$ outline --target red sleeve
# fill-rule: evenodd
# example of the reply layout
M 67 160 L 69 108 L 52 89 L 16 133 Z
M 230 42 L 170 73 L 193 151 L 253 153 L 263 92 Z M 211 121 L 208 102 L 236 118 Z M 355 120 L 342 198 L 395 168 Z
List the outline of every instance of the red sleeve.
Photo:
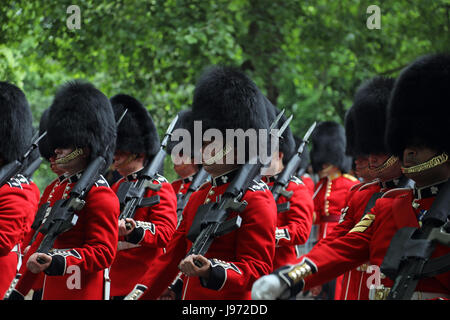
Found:
M 12 186 L 8 183 L 5 183 L 0 189 L 0 256 L 7 255 L 15 245 L 19 243 L 23 236 L 24 227 L 27 223 L 27 219 L 35 210 L 34 200 L 33 202 L 28 201 L 27 195 L 26 191 L 22 189 L 20 185 L 16 187 Z
M 185 218 L 181 221 L 180 225 L 174 234 L 172 239 L 168 244 L 165 254 L 159 256 L 153 263 L 153 267 L 148 269 L 146 273 L 141 279 L 140 283 L 148 287 L 148 289 L 141 298 L 143 300 L 155 299 L 159 297 L 170 284 L 179 272 L 178 265 L 181 260 L 185 257 L 188 251 L 187 240 L 186 235 L 189 230 L 193 217 L 186 216 L 185 212 L 193 212 L 195 215 L 195 209 L 190 209 L 195 202 L 196 194 L 194 193 L 191 198 L 192 200 L 187 203 L 183 214 Z
M 278 213 L 278 217 L 277 238 L 277 245 L 282 246 L 289 246 L 299 244 L 304 244 L 308 239 L 311 230 L 314 208 L 313 201 L 308 189 L 301 181 L 298 183 L 291 181 L 287 189 L 289 191 L 293 191 L 292 197 L 289 199 L 290 207 L 289 211 Z M 281 196 L 278 203 L 282 203 L 288 200 Z
M 337 238 L 333 241 L 323 245 L 305 255 L 315 266 L 317 272 L 309 277 L 305 281 L 305 290 L 318 285 L 322 284 L 335 278 L 339 275 L 360 265 L 370 259 L 370 255 L 369 244 L 373 233 L 376 229 L 376 225 L 375 220 L 376 216 L 389 209 L 391 204 L 391 199 L 379 199 L 376 203 L 375 207 L 367 214 L 343 237 Z
M 75 265 L 88 272 L 94 272 L 109 267 L 112 263 L 116 253 L 118 240 L 118 229 L 119 203 L 117 197 L 109 187 L 93 187 L 90 191 L 86 199 L 86 205 L 80 212 L 79 218 L 77 223 L 82 223 L 85 231 L 82 247 L 76 247 L 62 251 L 56 250 L 50 253 L 53 258 L 50 266 L 45 272 L 50 275 L 63 275 L 68 266 Z
M 164 181 L 160 190 L 156 192 L 151 190 L 148 190 L 147 197 L 158 195 L 161 201 L 157 204 L 148 208 L 144 208 L 138 209 L 135 215 L 136 227 L 131 234 L 126 237 L 127 241 L 141 246 L 156 247 L 160 248 L 166 246 L 172 238 L 176 228 L 177 222 L 177 215 L 176 211 L 177 207 L 177 199 L 171 184 Z
M 204 286 L 211 289 L 236 291 L 237 290 L 251 290 L 252 283 L 262 276 L 268 274 L 272 271 L 275 252 L 276 208 L 276 204 L 271 193 L 268 189 L 264 191 L 247 191 L 243 200 L 248 202 L 247 208 L 239 215 L 242 217 L 242 224 L 236 231 L 236 246 L 233 259 L 224 262 L 216 259 L 210 259 L 212 262 L 212 269 L 207 283 L 203 283 Z

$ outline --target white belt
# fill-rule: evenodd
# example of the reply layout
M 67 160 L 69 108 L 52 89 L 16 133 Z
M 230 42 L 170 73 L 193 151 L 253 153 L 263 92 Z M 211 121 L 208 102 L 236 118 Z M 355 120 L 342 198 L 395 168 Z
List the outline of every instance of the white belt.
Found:
M 379 287 L 372 286 L 369 290 L 369 300 L 386 300 L 391 289 L 390 287 L 385 287 L 382 285 Z M 426 300 L 439 298 L 443 298 L 450 299 L 450 295 L 444 293 L 426 292 L 419 291 L 415 291 L 412 296 L 410 300 Z

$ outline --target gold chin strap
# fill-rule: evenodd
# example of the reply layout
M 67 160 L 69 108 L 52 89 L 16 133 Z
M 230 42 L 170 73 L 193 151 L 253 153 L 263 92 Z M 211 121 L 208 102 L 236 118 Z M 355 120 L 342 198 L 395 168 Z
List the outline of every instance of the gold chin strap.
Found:
M 59 159 L 55 160 L 55 164 L 65 164 L 69 162 L 83 154 L 83 150 L 80 148 L 76 148 L 76 149 L 64 157 Z
M 211 165 L 215 163 L 217 160 L 221 159 L 227 155 L 232 149 L 233 148 L 229 145 L 226 145 L 219 153 L 204 162 L 208 165 Z
M 427 161 L 412 167 L 401 167 L 402 172 L 405 174 L 416 173 L 424 171 L 445 163 L 448 159 L 448 156 L 446 152 L 443 152 L 443 153 L 439 155 L 434 157 Z
M 127 159 L 123 163 L 118 165 L 119 166 L 114 166 L 114 164 L 112 164 L 110 168 L 113 170 L 119 169 L 120 168 L 130 163 L 135 160 L 138 156 L 137 154 L 130 154 Z
M 388 158 L 381 166 L 374 168 L 373 169 L 369 167 L 369 169 L 377 174 L 381 173 L 381 172 L 390 167 L 394 164 L 399 160 L 399 158 L 394 156 L 392 156 Z

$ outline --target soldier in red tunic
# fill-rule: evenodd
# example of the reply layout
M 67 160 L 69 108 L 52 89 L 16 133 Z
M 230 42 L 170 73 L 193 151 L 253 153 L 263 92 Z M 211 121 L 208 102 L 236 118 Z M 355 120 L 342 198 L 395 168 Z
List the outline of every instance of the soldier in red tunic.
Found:
M 241 151 L 249 159 L 249 146 L 247 141 L 245 148 L 236 148 L 236 144 L 231 143 L 224 153 L 205 152 L 209 144 L 205 139 L 203 157 L 204 168 L 212 175 L 212 181 L 207 183 L 198 191 L 193 194 L 183 213 L 183 219 L 167 249 L 167 253 L 159 257 L 157 262 L 139 282 L 148 287 L 142 299 L 155 299 L 163 293 L 180 269 L 186 276 L 183 286 L 182 299 L 250 299 L 250 292 L 253 281 L 263 275 L 271 272 L 275 248 L 276 206 L 273 197 L 265 184 L 260 181 L 255 181 L 242 198 L 248 203 L 245 209 L 239 213 L 242 219 L 241 227 L 233 231 L 215 239 L 205 256 L 197 255 L 186 256 L 192 244 L 186 237 L 190 229 L 199 206 L 203 204 L 218 201 L 238 171 L 240 164 L 235 160 Z M 201 121 L 203 130 L 216 128 L 224 138 L 226 129 L 269 129 L 263 96 L 254 83 L 243 73 L 227 67 L 213 67 L 205 72 L 198 81 L 194 93 L 192 112 L 194 120 Z M 131 292 L 129 297 L 135 299 L 139 297 L 139 290 Z M 194 259 L 202 263 L 202 267 L 197 267 L 194 263 Z M 235 217 L 238 213 L 231 212 L 229 218 Z
M 328 255 L 314 261 L 307 259 L 301 264 L 284 268 L 254 284 L 254 297 L 262 298 L 286 296 L 312 285 L 319 281 L 325 281 L 368 260 L 371 268 L 375 272 L 371 280 L 365 284 L 370 286 L 369 297 L 376 300 L 386 299 L 393 284 L 393 279 L 388 278 L 379 271 L 393 238 L 397 231 L 405 227 L 420 228 L 422 219 L 427 219 L 426 215 L 450 176 L 450 166 L 448 160 L 450 145 L 448 140 L 450 124 L 448 117 L 438 116 L 445 114 L 450 98 L 447 88 L 450 81 L 450 55 L 440 54 L 422 57 L 403 70 L 397 80 L 389 103 L 386 133 L 386 141 L 389 152 L 400 158 L 403 164 L 402 170 L 405 176 L 415 181 L 414 189 L 402 189 L 392 190 L 384 194 L 382 198 L 377 200 L 375 205 L 348 233 L 322 248 Z M 411 299 L 434 299 L 439 297 L 450 298 L 450 271 L 419 279 Z M 437 243 L 431 258 L 440 257 L 450 252 L 450 248 Z
M 334 228 L 333 232 L 320 242 L 306 257 L 314 260 L 316 256 L 323 254 L 320 249 L 321 245 L 331 243 L 334 239 L 344 236 L 361 220 L 362 216 L 374 206 L 376 199 L 381 197 L 383 193 L 393 188 L 405 187 L 410 186 L 410 180 L 402 176 L 398 159 L 389 155 L 384 142 L 385 122 L 387 105 L 394 83 L 394 79 L 377 77 L 360 86 L 355 96 L 353 105 L 346 114 L 347 154 L 351 154 L 355 158 L 357 173 L 377 179 L 372 182 L 358 184 L 351 192 L 346 206 L 343 210 L 340 223 Z M 367 272 L 367 263 L 344 274 L 343 289 L 340 299 L 352 300 L 369 299 L 368 289 L 365 283 L 369 276 Z M 366 162 L 370 163 L 367 168 L 360 166 Z
M 305 184 L 297 176 L 292 176 L 291 180 L 286 188 L 287 191 L 293 193 L 289 199 L 282 195 L 279 196 L 277 203 L 278 213 L 277 211 L 276 248 L 273 266 L 274 270 L 287 264 L 293 264 L 297 262 L 297 255 L 295 245 L 301 245 L 306 242 L 310 234 L 311 230 L 314 207 L 311 194 Z M 264 174 L 263 181 L 272 189 L 277 177 L 282 171 L 296 151 L 295 141 L 289 126 L 284 132 L 280 140 L 278 149 L 273 152 L 271 165 L 268 169 L 263 170 Z M 280 111 L 270 103 L 268 113 L 273 120 Z M 279 127 L 286 121 L 284 115 L 280 120 Z
M 319 180 L 315 186 L 315 192 L 313 196 L 314 206 L 314 217 L 313 223 L 318 225 L 318 241 L 327 237 L 327 236 L 337 224 L 340 218 L 342 208 L 344 208 L 347 194 L 350 188 L 359 182 L 356 178 L 346 173 L 350 169 L 351 159 L 345 154 L 346 140 L 344 128 L 338 123 L 330 121 L 326 121 L 318 124 L 311 137 L 312 150 L 311 151 L 311 162 L 314 172 L 318 174 Z M 322 297 L 326 299 L 333 299 L 340 296 L 341 278 L 328 284 L 322 291 Z
M 16 274 L 21 251 L 21 244 L 30 225 L 29 221 L 37 209 L 37 201 L 34 192 L 29 188 L 28 181 L 20 175 L 16 175 L 0 186 L 0 269 L 2 273 L 0 280 L 0 296 L 4 296 Z M 0 168 L 15 160 L 19 160 L 30 146 L 32 137 L 32 116 L 28 102 L 23 92 L 15 85 L 5 82 L 0 82 L 0 128 L 1 132 L 0 151 Z
M 103 299 L 104 270 L 110 266 L 116 253 L 117 247 L 119 205 L 117 197 L 101 174 L 86 196 L 84 207 L 77 213 L 78 219 L 72 228 L 58 236 L 49 254 L 35 252 L 44 237 L 40 233 L 29 250 L 30 255 L 26 262 L 27 270 L 19 281 L 11 297 L 20 298 L 26 294 L 44 272 L 43 293 L 43 300 L 66 299 Z M 49 145 L 57 154 L 53 164 L 65 171 L 65 178 L 50 193 L 47 199 L 52 207 L 58 199 L 66 199 L 70 192 L 82 175 L 87 165 L 98 156 L 104 156 L 108 166 L 112 161 L 112 154 L 115 146 L 116 128 L 113 110 L 107 97 L 89 83 L 74 81 L 66 84 L 59 89 L 50 108 L 47 128 Z
M 146 190 L 145 197 L 159 196 L 159 203 L 149 207 L 138 208 L 133 219 L 129 218 L 119 220 L 119 240 L 118 251 L 110 270 L 111 286 L 111 298 L 116 299 L 121 299 L 132 290 L 134 286 L 147 270 L 153 267 L 154 260 L 163 253 L 164 249 L 172 238 L 176 227 L 176 196 L 170 183 L 162 176 L 158 174 L 153 183 L 162 185 L 158 191 Z M 125 108 L 129 109 L 118 128 L 117 145 L 113 165 L 123 178 L 113 185 L 112 189 L 117 193 L 122 184 L 137 181 L 141 171 L 153 158 L 159 150 L 160 142 L 156 128 L 150 115 L 143 105 L 136 99 L 128 95 L 118 94 L 110 99 L 117 119 L 121 116 Z M 131 227 L 127 228 L 125 223 L 130 223 Z

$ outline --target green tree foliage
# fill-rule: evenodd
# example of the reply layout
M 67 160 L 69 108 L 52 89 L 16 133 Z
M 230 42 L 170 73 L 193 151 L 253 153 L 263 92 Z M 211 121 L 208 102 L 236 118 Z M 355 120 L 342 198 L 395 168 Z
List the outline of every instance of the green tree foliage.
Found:
M 57 87 L 67 80 L 79 78 L 91 81 L 109 96 L 120 92 L 134 95 L 145 104 L 162 134 L 170 121 L 178 111 L 191 105 L 196 78 L 204 67 L 213 64 L 237 65 L 250 75 L 271 101 L 295 116 L 291 126 L 295 134 L 302 135 L 313 120 L 334 120 L 342 123 L 347 109 L 351 106 L 354 92 L 361 82 L 376 75 L 397 76 L 400 70 L 418 56 L 429 53 L 449 50 L 450 4 L 448 0 L 425 1 L 421 0 L 349 1 L 305 0 L 153 0 L 149 1 L 131 0 L 112 1 L 104 0 L 71 0 L 49 1 L 3 0 L 0 9 L 0 79 L 14 82 L 25 91 L 31 104 L 36 127 L 42 113 L 50 104 Z M 374 4 L 381 8 L 381 29 L 367 29 L 366 22 L 368 18 L 367 7 Z M 70 30 L 66 23 L 71 14 L 66 9 L 73 4 L 78 5 L 81 12 L 81 29 Z M 36 180 L 41 188 L 53 178 L 46 164 L 36 173 Z M 165 164 L 168 178 L 175 178 L 169 162 Z

